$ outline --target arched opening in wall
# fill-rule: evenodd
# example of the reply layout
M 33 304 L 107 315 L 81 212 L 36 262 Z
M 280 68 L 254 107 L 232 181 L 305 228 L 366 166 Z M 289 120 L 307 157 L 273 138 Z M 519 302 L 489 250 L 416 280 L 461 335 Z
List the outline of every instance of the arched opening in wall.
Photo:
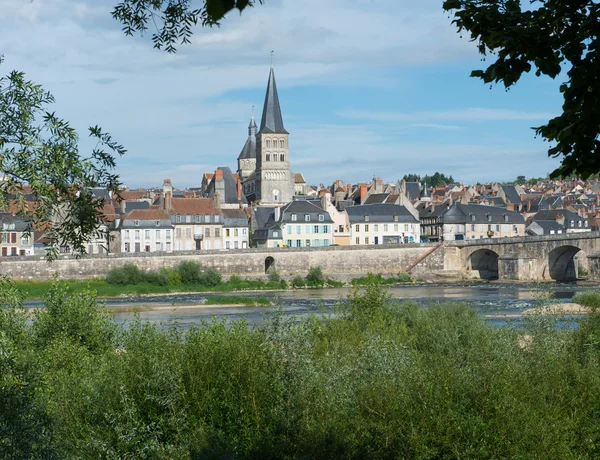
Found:
M 577 247 L 573 246 L 561 246 L 549 252 L 548 259 L 548 266 L 544 278 L 550 278 L 557 281 L 574 281 L 582 277 L 587 276 L 588 266 L 588 262 L 587 255 Z
M 499 255 L 493 251 L 485 249 L 481 249 L 472 253 L 469 260 L 470 266 L 470 270 L 474 272 L 477 271 L 481 279 L 491 280 L 495 280 L 499 278 L 498 269 L 498 261 Z
M 271 270 L 275 268 L 275 261 L 273 257 L 269 256 L 265 259 L 265 272 L 267 275 L 270 271 Z

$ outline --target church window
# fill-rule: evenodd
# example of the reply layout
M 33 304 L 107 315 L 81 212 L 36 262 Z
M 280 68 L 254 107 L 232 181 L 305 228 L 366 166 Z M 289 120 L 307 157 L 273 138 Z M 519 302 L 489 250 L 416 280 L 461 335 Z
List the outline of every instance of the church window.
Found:
M 280 155 L 280 161 L 283 161 L 281 162 L 285 161 L 285 156 L 282 152 Z
M 279 191 L 277 190 L 273 190 L 273 197 L 274 201 L 279 201 Z
M 268 152 L 266 155 L 266 161 L 270 161 L 270 155 Z
M 278 160 L 277 153 L 274 153 L 273 156 L 273 161 L 277 161 Z
M 268 138 L 266 141 L 266 147 L 269 148 L 270 148 L 271 144 L 271 142 Z
M 280 141 L 280 148 L 284 148 L 285 146 L 285 142 L 282 138 Z

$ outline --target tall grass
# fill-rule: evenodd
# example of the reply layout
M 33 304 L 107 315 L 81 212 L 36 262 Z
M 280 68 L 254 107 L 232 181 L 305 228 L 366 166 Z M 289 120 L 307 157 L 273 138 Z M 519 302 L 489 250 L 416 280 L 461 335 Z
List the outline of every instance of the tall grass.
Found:
M 123 329 L 111 323 L 93 304 L 94 294 L 74 294 L 59 286 L 46 299 L 48 313 L 29 323 L 18 310 L 20 299 L 12 287 L 0 283 L 0 398 L 0 451 L 9 458 L 155 458 L 159 459 L 244 458 L 597 458 L 600 454 L 600 341 L 600 315 L 594 314 L 580 323 L 579 329 L 558 330 L 549 318 L 535 318 L 519 329 L 491 327 L 465 305 L 441 304 L 424 309 L 413 303 L 396 303 L 376 283 L 354 291 L 328 316 L 312 316 L 298 320 L 274 316 L 263 327 L 251 327 L 244 321 L 230 323 L 214 320 L 182 332 L 175 328 L 164 329 L 136 320 Z M 520 340 L 524 334 L 533 336 L 529 346 L 521 347 Z

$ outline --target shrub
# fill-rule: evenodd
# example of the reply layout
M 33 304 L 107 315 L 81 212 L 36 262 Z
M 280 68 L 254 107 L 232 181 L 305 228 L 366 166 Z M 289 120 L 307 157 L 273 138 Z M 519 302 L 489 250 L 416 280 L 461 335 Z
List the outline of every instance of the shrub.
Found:
M 143 273 L 144 281 L 150 284 L 157 286 L 166 286 L 170 284 L 168 276 L 165 272 L 161 270 L 155 271 L 148 271 Z
M 181 275 L 177 269 L 168 268 L 164 267 L 160 269 L 160 271 L 166 277 L 168 281 L 168 285 L 179 285 L 183 282 L 181 280 Z
M 235 287 L 240 285 L 243 282 L 240 276 L 238 275 L 231 275 L 228 281 L 228 283 Z
M 183 261 L 179 263 L 177 269 L 181 278 L 181 282 L 184 284 L 191 284 L 200 283 L 202 278 L 201 266 L 198 262 L 190 261 Z
M 269 270 L 269 274 L 268 275 L 269 281 L 278 282 L 282 279 L 281 278 L 279 271 L 275 268 L 274 267 Z
M 320 266 L 316 266 L 314 267 L 310 267 L 308 273 L 306 277 L 307 284 L 311 286 L 323 286 L 325 282 L 325 278 L 323 274 L 322 270 Z
M 131 263 L 127 263 L 120 267 L 112 267 L 109 272 L 106 278 L 107 283 L 111 284 L 120 285 L 133 285 L 138 284 L 143 281 L 143 272 L 139 269 L 137 265 Z
M 292 282 L 292 286 L 295 287 L 303 287 L 307 284 L 306 283 L 305 279 L 300 276 L 297 276 L 293 278 Z
M 213 287 L 217 286 L 221 284 L 222 278 L 221 274 L 215 269 L 211 268 L 212 269 L 208 269 L 200 274 L 200 278 L 198 281 L 198 283 L 204 286 Z
M 600 306 L 600 291 L 595 290 L 591 291 L 580 292 L 573 296 L 572 301 L 580 305 L 594 309 L 598 309 Z
M 398 282 L 407 283 L 411 283 L 414 281 L 409 273 L 405 272 L 399 272 L 396 278 L 396 279 Z
M 344 285 L 344 283 L 333 279 L 328 278 L 326 282 L 327 286 L 332 287 L 343 287 Z

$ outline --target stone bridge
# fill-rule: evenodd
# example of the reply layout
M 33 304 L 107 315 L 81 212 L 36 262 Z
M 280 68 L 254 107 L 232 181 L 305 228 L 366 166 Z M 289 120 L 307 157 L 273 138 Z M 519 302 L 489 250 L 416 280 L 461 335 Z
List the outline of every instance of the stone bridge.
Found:
M 588 232 L 556 235 L 457 241 L 444 242 L 444 270 L 464 272 L 473 276 L 486 279 L 527 280 L 549 280 L 564 281 L 575 280 L 578 276 L 587 272 L 590 279 L 600 280 L 600 232 Z

